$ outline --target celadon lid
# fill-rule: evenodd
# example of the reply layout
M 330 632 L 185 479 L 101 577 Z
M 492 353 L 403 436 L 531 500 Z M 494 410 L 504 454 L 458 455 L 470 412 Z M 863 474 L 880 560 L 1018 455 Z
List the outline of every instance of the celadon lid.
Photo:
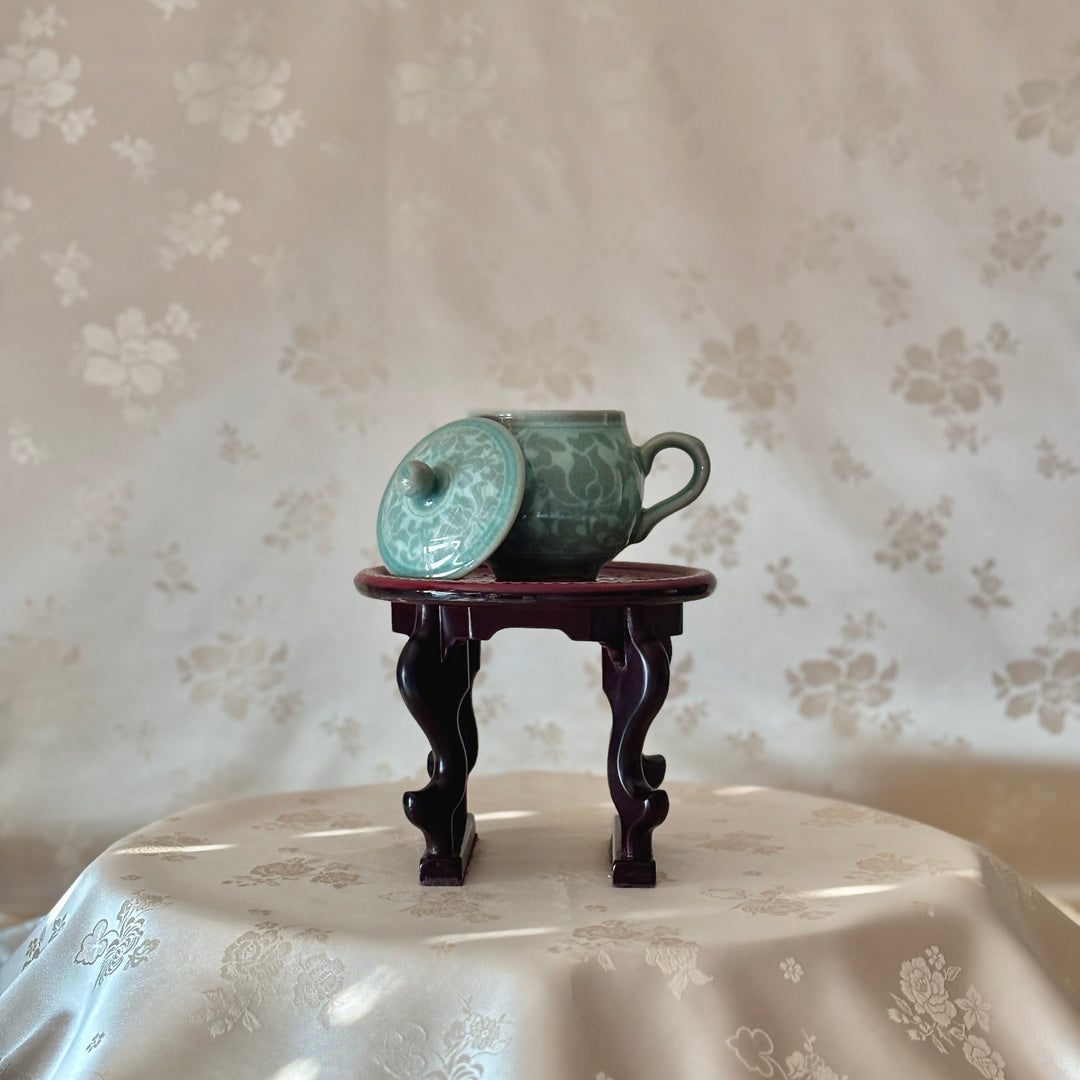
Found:
M 420 440 L 403 459 L 387 485 L 378 511 L 377 540 L 384 564 L 391 573 L 401 577 L 451 579 L 463 577 L 490 557 L 506 537 L 518 514 L 525 487 L 524 459 L 516 440 L 504 427 L 492 420 L 472 417 L 445 424 Z

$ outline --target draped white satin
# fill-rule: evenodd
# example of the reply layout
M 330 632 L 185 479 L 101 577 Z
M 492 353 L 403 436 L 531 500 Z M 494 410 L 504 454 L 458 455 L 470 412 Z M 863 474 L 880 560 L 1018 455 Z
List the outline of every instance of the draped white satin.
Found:
M 265 1080 L 352 1080 L 369 1077 L 627 1080 L 647 1076 L 831 1080 L 989 1077 L 1038 1080 L 1080 1075 L 1080 928 L 994 857 L 950 835 L 874 810 L 776 790 L 670 784 L 671 816 L 654 834 L 660 881 L 654 890 L 612 890 L 607 874 L 611 808 L 603 781 L 589 776 L 521 773 L 473 779 L 469 790 L 480 839 L 464 888 L 421 888 L 416 881 L 421 835 L 402 818 L 398 784 L 210 803 L 162 820 L 118 842 L 96 860 L 0 971 L 0 1077 L 41 1080 L 231 1077 Z

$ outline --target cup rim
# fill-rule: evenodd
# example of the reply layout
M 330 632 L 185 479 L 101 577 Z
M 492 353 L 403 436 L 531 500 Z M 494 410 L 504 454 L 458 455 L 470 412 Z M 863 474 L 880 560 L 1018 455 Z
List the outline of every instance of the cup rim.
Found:
M 538 424 L 555 422 L 565 424 L 616 424 L 625 423 L 625 412 L 618 410 L 471 410 L 468 415 L 474 418 L 490 419 L 503 424 Z

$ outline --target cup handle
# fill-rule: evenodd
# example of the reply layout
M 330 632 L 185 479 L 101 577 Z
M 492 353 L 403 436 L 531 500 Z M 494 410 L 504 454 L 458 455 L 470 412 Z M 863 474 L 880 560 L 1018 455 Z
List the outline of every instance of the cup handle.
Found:
M 693 460 L 694 470 L 690 479 L 682 489 L 651 507 L 643 510 L 630 536 L 629 543 L 633 544 L 644 540 L 656 524 L 664 518 L 692 502 L 700 495 L 708 480 L 711 468 L 708 453 L 701 440 L 690 435 L 676 432 L 666 432 L 653 437 L 637 448 L 644 475 L 648 475 L 655 457 L 662 449 L 673 448 L 682 449 Z

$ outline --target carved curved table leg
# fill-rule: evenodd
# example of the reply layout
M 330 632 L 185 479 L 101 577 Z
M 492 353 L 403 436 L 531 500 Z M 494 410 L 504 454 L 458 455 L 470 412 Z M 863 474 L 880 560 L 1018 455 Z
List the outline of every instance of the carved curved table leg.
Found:
M 669 684 L 671 639 L 655 635 L 642 608 L 630 606 L 624 610 L 622 642 L 605 644 L 603 652 L 603 687 L 612 709 L 612 728 L 608 759 L 609 790 L 618 815 L 614 823 L 612 846 L 612 882 L 619 887 L 647 887 L 655 885 L 656 872 L 651 840 L 652 830 L 666 819 L 669 807 L 668 795 L 656 786 L 662 782 L 666 766 L 663 756 L 642 754 L 645 737 L 666 696 Z
M 468 696 L 473 675 L 471 642 L 457 640 L 443 649 L 440 610 L 437 605 L 419 605 L 413 631 L 399 658 L 397 672 L 399 689 L 407 707 L 430 742 L 429 783 L 422 790 L 405 792 L 403 801 L 406 818 L 423 832 L 427 848 L 420 861 L 420 884 L 462 884 L 475 840 L 473 820 L 467 811 L 466 790 L 469 771 L 476 758 L 476 735 L 471 706 L 461 709 Z M 464 734 L 458 724 L 463 710 L 467 714 Z

